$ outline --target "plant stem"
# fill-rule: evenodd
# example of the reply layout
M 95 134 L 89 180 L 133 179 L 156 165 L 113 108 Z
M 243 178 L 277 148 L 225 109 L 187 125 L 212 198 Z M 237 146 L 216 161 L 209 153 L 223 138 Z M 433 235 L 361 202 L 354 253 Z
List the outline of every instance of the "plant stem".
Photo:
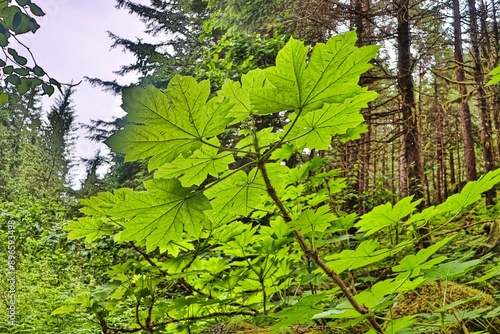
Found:
M 312 259 L 323 271 L 328 276 L 337 284 L 345 296 L 356 311 L 363 315 L 370 313 L 369 309 L 357 302 L 354 297 L 355 297 L 341 277 L 324 262 L 319 256 L 317 252 L 308 246 L 305 237 L 300 232 L 295 230 L 293 232 L 302 250 L 308 258 Z M 283 203 L 279 198 L 271 182 L 265 166 L 265 162 L 261 160 L 258 164 L 258 167 L 261 172 L 266 185 L 267 192 L 277 206 L 283 218 L 287 223 L 293 221 Z M 383 329 L 380 326 L 373 315 L 370 315 L 367 319 L 371 326 L 379 333 L 383 333 Z

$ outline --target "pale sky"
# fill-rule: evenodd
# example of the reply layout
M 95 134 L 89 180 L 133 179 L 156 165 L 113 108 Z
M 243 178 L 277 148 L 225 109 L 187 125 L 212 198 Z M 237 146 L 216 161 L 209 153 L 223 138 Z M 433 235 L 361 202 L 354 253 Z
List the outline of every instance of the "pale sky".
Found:
M 100 78 L 106 80 L 116 79 L 122 84 L 134 81 L 134 77 L 121 78 L 111 72 L 118 70 L 123 65 L 133 63 L 134 59 L 132 55 L 123 53 L 120 49 L 109 50 L 112 42 L 108 36 L 107 30 L 127 39 L 143 38 L 147 41 L 151 41 L 151 37 L 146 36 L 143 32 L 144 24 L 136 17 L 121 9 L 115 9 L 115 0 L 40 0 L 35 1 L 44 11 L 47 15 L 37 20 L 42 27 L 34 34 L 26 34 L 20 38 L 31 50 L 35 57 L 38 64 L 51 76 L 64 83 L 79 82 L 84 76 Z M 76 123 L 89 123 L 89 119 L 98 119 L 111 120 L 113 116 L 122 115 L 121 106 L 121 97 L 102 92 L 99 88 L 94 88 L 84 81 L 75 89 L 74 102 L 77 116 Z M 84 133 L 80 131 L 78 141 L 75 148 L 75 157 L 91 158 L 101 146 L 84 139 Z M 71 171 L 78 180 L 84 176 L 84 166 L 77 160 L 78 167 Z M 48 110 L 52 103 L 51 99 L 44 101 L 44 110 Z M 148 0 L 136 0 L 136 2 L 148 4 Z M 25 55 L 20 48 L 20 54 Z M 54 97 L 58 95 L 56 90 Z

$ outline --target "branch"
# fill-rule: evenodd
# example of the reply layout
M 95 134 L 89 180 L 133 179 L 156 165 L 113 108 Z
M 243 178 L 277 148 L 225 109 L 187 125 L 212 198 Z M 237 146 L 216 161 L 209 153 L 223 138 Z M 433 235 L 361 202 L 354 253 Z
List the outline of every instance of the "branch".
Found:
M 130 242 L 130 243 L 134 250 L 135 250 L 144 257 L 144 258 L 149 264 L 158 269 L 160 273 L 164 276 L 168 276 L 168 272 L 165 271 L 158 267 L 158 266 L 152 259 L 149 255 L 141 250 L 132 242 Z M 179 278 L 178 281 L 180 284 L 185 290 L 185 292 L 190 293 L 195 292 L 201 295 L 206 296 L 207 296 L 207 294 L 200 290 L 194 287 L 190 284 L 183 278 Z
M 365 306 L 360 304 L 355 300 L 354 295 L 347 286 L 341 277 L 324 262 L 319 256 L 317 252 L 309 247 L 303 235 L 299 231 L 295 230 L 293 233 L 301 248 L 305 255 L 316 263 L 323 271 L 330 278 L 337 284 L 345 296 L 356 311 L 363 315 L 368 315 L 370 312 Z M 269 195 L 273 200 L 279 209 L 284 220 L 288 223 L 292 221 L 291 217 L 283 203 L 279 198 L 271 182 L 265 166 L 265 163 L 262 159 L 257 166 L 261 172 L 266 185 L 266 188 Z M 383 333 L 383 331 L 373 315 L 369 315 L 367 319 L 371 326 L 379 333 Z
M 180 319 L 172 319 L 168 321 L 162 322 L 153 323 L 150 327 L 151 331 L 157 328 L 168 324 L 200 320 L 208 319 L 216 317 L 233 317 L 239 315 L 251 316 L 255 316 L 255 314 L 247 312 L 217 312 L 215 313 L 209 314 L 201 316 L 197 316 Z M 134 333 L 142 331 L 144 329 L 138 328 L 111 327 L 107 327 L 108 330 L 110 330 L 112 334 L 121 333 Z

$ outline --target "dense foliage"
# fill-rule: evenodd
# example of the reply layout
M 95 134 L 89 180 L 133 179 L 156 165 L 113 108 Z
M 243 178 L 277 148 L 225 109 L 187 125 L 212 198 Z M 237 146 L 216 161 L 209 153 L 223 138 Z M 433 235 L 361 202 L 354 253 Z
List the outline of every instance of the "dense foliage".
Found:
M 345 184 L 338 171 L 330 169 L 328 150 L 334 140 L 356 139 L 363 130 L 360 110 L 378 95 L 357 85 L 359 76 L 370 67 L 369 62 L 377 51 L 376 47 L 356 48 L 356 33 L 351 32 L 318 44 L 311 50 L 292 38 L 277 56 L 276 66 L 261 70 L 253 70 L 242 76 L 241 82 L 229 81 L 211 98 L 209 81 L 197 82 L 193 77 L 175 76 L 164 90 L 151 87 L 124 90 L 123 98 L 129 124 L 107 141 L 113 149 L 126 155 L 126 160 L 149 159 L 149 169 L 154 171 L 154 179 L 145 182 L 145 191 L 121 189 L 82 200 L 84 217 L 67 225 L 70 238 L 96 242 L 109 235 L 119 244 L 130 244 L 140 256 L 115 265 L 107 273 L 110 281 L 93 293 L 86 292 L 52 314 L 61 314 L 88 309 L 106 334 L 140 330 L 147 332 L 199 332 L 211 322 L 239 316 L 254 318 L 268 316 L 274 331 L 286 331 L 293 324 L 312 324 L 314 320 L 326 326 L 351 328 L 355 324 L 368 331 L 395 333 L 406 328 L 434 327 L 444 329 L 458 322 L 467 326 L 469 319 L 481 317 L 484 330 L 493 328 L 496 312 L 491 305 L 467 315 L 458 300 L 440 306 L 460 313 L 458 319 L 449 318 L 437 307 L 434 315 L 419 323 L 415 313 L 392 319 L 390 310 L 393 303 L 404 295 L 434 281 L 445 282 L 461 277 L 483 262 L 465 257 L 453 258 L 436 254 L 457 236 L 436 234 L 428 248 L 415 249 L 422 237 L 417 231 L 425 224 L 437 224 L 434 233 L 447 229 L 457 215 L 481 198 L 480 194 L 500 181 L 500 171 L 496 171 L 471 184 L 439 206 L 417 212 L 420 201 L 407 197 L 396 203 L 379 206 L 361 217 L 341 211 L 337 199 Z M 259 120 L 268 115 L 283 118 L 283 127 L 259 128 Z M 227 133 L 234 133 L 230 142 L 221 144 Z M 303 160 L 290 163 L 292 155 L 301 155 Z
M 28 33 L 35 33 L 40 27 L 36 20 L 37 17 L 41 17 L 45 15 L 44 11 L 35 3 L 30 0 L 16 0 L 14 4 L 11 0 L 0 0 L 0 46 L 3 52 L 4 56 L 0 61 L 0 66 L 2 69 L 1 78 L 5 81 L 5 85 L 13 86 L 22 95 L 33 89 L 41 88 L 44 94 L 52 95 L 56 87 L 61 89 L 61 84 L 55 79 L 50 77 L 36 61 L 29 48 L 20 41 L 18 36 Z M 0 103 L 7 103 L 8 93 L 2 88 L 0 91 Z

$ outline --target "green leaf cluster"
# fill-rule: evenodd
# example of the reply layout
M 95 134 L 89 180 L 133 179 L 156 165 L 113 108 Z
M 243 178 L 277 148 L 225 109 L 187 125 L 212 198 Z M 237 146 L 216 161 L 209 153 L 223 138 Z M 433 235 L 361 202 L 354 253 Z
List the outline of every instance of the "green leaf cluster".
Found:
M 237 315 L 267 315 L 277 319 L 273 329 L 278 330 L 297 323 L 307 323 L 317 319 L 344 327 L 364 322 L 381 332 L 374 315 L 386 314 L 398 297 L 432 280 L 460 277 L 480 262 L 461 262 L 452 270 L 456 263 L 437 253 L 454 237 L 439 238 L 428 249 L 414 250 L 418 241 L 417 228 L 437 218 L 455 215 L 480 199 L 480 194 L 499 182 L 498 171 L 491 172 L 439 206 L 416 212 L 419 202 L 409 197 L 394 204 L 383 205 L 359 218 L 335 209 L 335 196 L 346 186 L 338 171 L 329 169 L 328 159 L 321 153 L 329 149 L 334 141 L 358 138 L 363 120 L 360 112 L 378 95 L 358 85 L 360 75 L 368 69 L 378 47 L 356 47 L 356 33 L 350 32 L 310 48 L 292 38 L 278 54 L 275 67 L 247 72 L 237 81 L 228 81 L 213 95 L 209 81 L 197 82 L 193 77 L 175 76 L 165 90 L 152 87 L 126 89 L 123 94 L 123 106 L 128 124 L 106 141 L 114 151 L 124 154 L 127 161 L 146 159 L 155 179 L 144 182 L 145 191 L 121 189 L 82 201 L 85 216 L 66 225 L 70 238 L 86 238 L 89 243 L 112 237 L 117 244 L 129 245 L 138 255 L 108 270 L 109 283 L 92 293 L 73 301 L 109 327 L 118 326 L 185 333 L 200 330 L 208 319 Z M 415 316 L 388 321 L 388 325 L 398 331 L 416 325 Z M 389 270 L 395 275 L 377 278 L 376 274 L 357 276 L 381 268 Z M 273 128 L 262 124 L 265 116 L 279 120 Z M 74 308 L 65 305 L 53 314 L 70 313 Z M 118 320 L 108 316 L 118 310 L 125 316 Z M 347 277 L 354 280 L 355 289 L 346 288 Z
M 56 80 L 47 75 L 43 68 L 38 65 L 29 50 L 14 37 L 28 33 L 35 33 L 40 27 L 36 20 L 37 17 L 42 17 L 46 14 L 39 6 L 30 0 L 16 0 L 16 3 L 6 0 L 0 0 L 0 47 L 2 47 L 5 57 L 0 60 L 0 68 L 2 68 L 2 77 L 6 86 L 14 86 L 21 95 L 26 94 L 29 90 L 41 87 L 44 94 L 51 96 L 54 91 L 54 87 L 61 88 L 61 84 Z M 8 93 L 1 89 L 0 92 L 0 101 L 3 104 L 7 102 Z M 19 52 L 19 47 L 13 47 L 17 43 L 21 48 L 25 48 L 30 57 L 23 56 Z

